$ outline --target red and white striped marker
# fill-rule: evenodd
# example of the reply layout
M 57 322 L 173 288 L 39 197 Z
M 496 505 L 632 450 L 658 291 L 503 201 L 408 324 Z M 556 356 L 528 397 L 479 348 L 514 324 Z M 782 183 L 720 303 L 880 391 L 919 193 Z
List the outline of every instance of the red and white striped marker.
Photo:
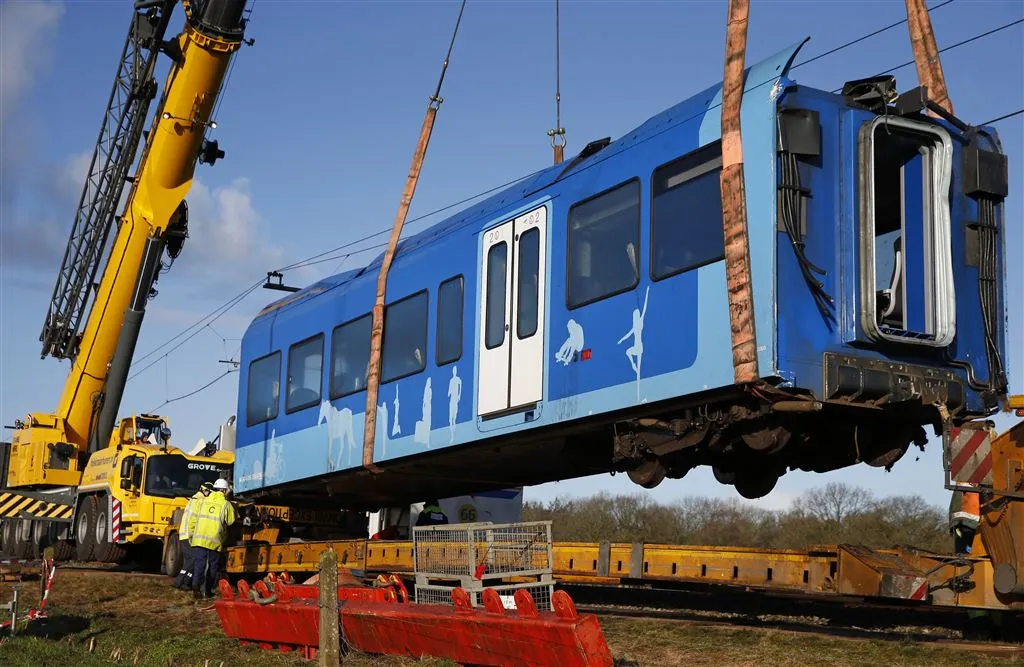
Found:
M 950 479 L 954 484 L 992 485 L 992 433 L 987 429 L 979 429 L 963 427 L 950 427 L 949 457 L 950 463 Z

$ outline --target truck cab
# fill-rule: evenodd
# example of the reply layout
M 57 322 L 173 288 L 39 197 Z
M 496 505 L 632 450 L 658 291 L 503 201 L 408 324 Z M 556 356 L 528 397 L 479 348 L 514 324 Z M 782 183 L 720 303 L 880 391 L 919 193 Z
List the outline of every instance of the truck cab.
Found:
M 127 555 L 127 547 L 165 539 L 175 525 L 173 518 L 176 510 L 183 508 L 204 482 L 213 482 L 220 478 L 230 479 L 234 457 L 233 452 L 215 451 L 208 456 L 188 454 L 170 444 L 171 432 L 165 419 L 155 415 L 142 414 L 123 418 L 111 435 L 108 447 L 93 454 L 87 463 L 79 490 L 74 527 L 77 556 L 83 560 L 120 561 Z

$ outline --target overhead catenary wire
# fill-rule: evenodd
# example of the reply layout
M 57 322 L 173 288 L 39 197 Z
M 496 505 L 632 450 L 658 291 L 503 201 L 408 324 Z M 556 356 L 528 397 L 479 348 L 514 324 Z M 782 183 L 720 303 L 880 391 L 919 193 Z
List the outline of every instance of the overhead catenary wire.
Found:
M 217 308 L 200 318 L 195 322 L 134 361 L 133 365 L 140 363 L 156 354 L 182 337 L 194 332 L 190 338 L 201 331 L 207 319 L 214 317 L 214 321 L 237 305 L 240 301 L 260 287 L 265 281 L 261 278 Z M 390 232 L 390 228 L 385 228 L 355 240 L 315 254 L 278 269 L 280 272 L 314 265 L 357 254 L 366 251 L 385 247 L 387 244 L 378 244 L 339 255 L 337 253 L 369 240 Z M 433 210 L 408 221 L 405 226 L 419 222 L 455 207 L 459 206 L 538 175 L 547 168 L 542 168 L 526 175 L 515 178 L 455 202 Z M 148 369 L 149 364 L 132 375 L 131 379 Z M 159 358 L 182 346 L 177 345 Z M 198 331 L 192 332 L 198 326 Z
M 195 395 L 209 388 L 228 375 L 237 372 L 237 368 L 232 368 L 219 375 L 200 387 L 183 395 L 173 398 L 165 400 L 163 403 L 149 411 L 150 415 L 155 413 L 168 405 Z
M 979 126 L 981 127 L 994 124 L 1000 122 L 1024 113 L 1024 108 L 1022 108 L 1017 110 L 980 123 Z
M 1019 24 L 1024 23 L 1024 19 L 1017 19 L 955 43 L 939 49 L 937 53 L 941 54 L 982 39 L 998 33 Z M 914 60 L 910 60 L 878 73 L 874 76 L 881 76 L 886 74 L 890 74 L 905 67 L 916 64 Z M 842 89 L 841 87 L 831 91 L 834 93 L 839 93 Z
M 907 17 L 854 39 L 794 65 L 789 69 L 793 70 L 826 57 L 878 35 L 908 22 Z M 954 2 L 956 0 L 947 0 L 928 9 L 929 14 Z

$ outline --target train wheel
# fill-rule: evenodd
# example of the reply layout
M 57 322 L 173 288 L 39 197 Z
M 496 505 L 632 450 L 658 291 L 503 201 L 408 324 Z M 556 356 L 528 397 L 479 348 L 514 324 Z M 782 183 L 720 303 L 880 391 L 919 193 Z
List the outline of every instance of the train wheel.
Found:
M 734 482 L 737 492 L 746 499 L 755 499 L 763 497 L 769 494 L 774 488 L 779 478 L 775 475 L 769 472 L 767 473 L 751 473 L 737 474 Z
M 96 496 L 89 496 L 82 501 L 75 519 L 76 555 L 77 560 L 84 561 L 92 561 L 95 553 L 96 516 L 98 507 Z
M 650 489 L 654 488 L 660 484 L 666 476 L 667 472 L 663 464 L 658 460 L 647 460 L 627 473 L 631 481 L 645 488 Z
M 736 479 L 736 473 L 731 470 L 724 469 L 716 465 L 712 466 L 712 471 L 715 478 L 720 484 L 727 485 L 733 485 Z

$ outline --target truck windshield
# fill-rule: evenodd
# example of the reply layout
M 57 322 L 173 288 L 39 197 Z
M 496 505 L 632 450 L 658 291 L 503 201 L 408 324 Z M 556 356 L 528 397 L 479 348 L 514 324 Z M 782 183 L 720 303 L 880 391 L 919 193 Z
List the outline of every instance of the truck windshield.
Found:
M 219 463 L 192 461 L 180 455 L 167 454 L 149 457 L 146 473 L 145 494 L 164 497 L 190 497 L 197 491 L 203 482 L 215 482 L 220 476 L 230 480 L 231 470 L 229 465 Z

